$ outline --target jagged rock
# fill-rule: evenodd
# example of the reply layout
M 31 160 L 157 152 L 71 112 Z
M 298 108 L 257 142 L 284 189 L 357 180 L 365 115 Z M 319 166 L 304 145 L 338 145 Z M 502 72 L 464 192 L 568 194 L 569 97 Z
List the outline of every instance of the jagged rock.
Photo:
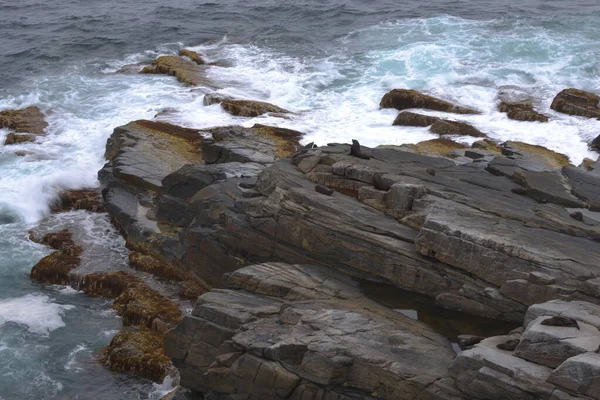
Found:
M 582 169 L 573 167 L 565 167 L 563 170 L 564 175 L 568 178 L 568 184 L 571 189 L 572 194 L 585 203 L 585 206 L 592 211 L 600 211 L 600 174 L 596 173 L 596 171 L 586 171 Z
M 105 208 L 98 190 L 92 189 L 83 189 L 81 190 L 73 190 L 61 193 L 61 194 L 57 202 L 53 205 L 51 210 L 55 213 L 73 210 L 85 210 L 93 212 L 105 212 Z
M 592 118 L 600 118 L 600 96 L 596 95 L 596 94 L 576 89 L 570 88 L 562 91 L 555 97 L 551 105 L 552 110 L 571 115 Z
M 48 125 L 40 109 L 34 105 L 23 109 L 9 110 L 0 111 L 0 128 L 4 128 L 19 132 L 28 133 L 38 135 L 43 135 L 45 130 Z
M 190 61 L 185 58 L 177 56 L 162 56 L 153 61 L 151 66 L 144 67 L 140 72 L 142 74 L 163 74 L 173 76 L 183 84 L 191 86 L 205 86 L 211 88 L 216 88 L 216 85 L 205 77 L 205 68 L 194 62 Z
M 456 135 L 478 137 L 488 137 L 486 135 L 467 123 L 439 119 L 429 128 L 430 132 L 442 135 Z
M 404 112 L 399 113 L 397 117 L 394 121 L 392 125 L 397 126 L 407 126 L 424 127 L 431 126 L 441 118 L 419 114 L 411 112 L 404 111 Z
M 370 393 L 378 398 L 399 399 L 416 398 L 422 391 L 447 375 L 446 366 L 454 358 L 448 342 L 421 323 L 387 309 L 365 298 L 353 280 L 338 272 L 324 267 L 268 263 L 240 269 L 229 276 L 225 284 L 226 289 L 208 293 L 200 297 L 192 315 L 186 316 L 179 326 L 168 333 L 165 339 L 165 349 L 180 371 L 182 385 L 210 397 L 232 399 L 239 395 L 265 399 L 303 398 L 312 394 L 325 398 L 350 399 Z
M 514 102 L 502 101 L 499 106 L 499 111 L 507 114 L 508 118 L 515 120 L 523 121 L 527 121 L 548 122 L 549 118 L 548 116 L 539 113 L 533 109 L 533 104 L 526 102 Z
M 6 145 L 19 144 L 31 142 L 33 142 L 37 139 L 35 135 L 25 134 L 19 134 L 9 133 L 7 136 L 4 144 Z
M 215 93 L 211 93 L 209 94 L 205 94 L 203 98 L 203 104 L 204 106 L 208 106 L 216 104 L 220 104 L 222 102 L 226 100 L 236 100 L 230 96 L 223 95 Z
M 155 332 L 145 327 L 137 326 L 133 327 L 127 327 L 119 331 L 114 337 L 109 345 L 101 353 L 101 361 L 109 368 L 114 371 L 119 372 L 130 373 L 157 382 L 162 382 L 166 376 L 173 374 L 173 366 L 169 357 L 166 356 L 163 351 L 163 338 Z
M 421 108 L 461 114 L 478 114 L 478 111 L 464 107 L 458 106 L 443 100 L 427 95 L 420 93 L 416 90 L 398 89 L 394 89 L 383 96 L 379 106 L 382 108 L 394 108 L 401 111 L 406 109 L 417 108 Z
M 146 63 L 141 62 L 141 63 L 128 64 L 123 66 L 118 69 L 115 73 L 122 74 L 138 74 L 144 68 L 148 66 L 148 64 Z
M 194 62 L 199 65 L 201 65 L 205 64 L 205 62 L 202 55 L 194 51 L 187 49 L 183 49 L 179 51 L 178 55 L 183 57 L 187 57 L 188 58 Z

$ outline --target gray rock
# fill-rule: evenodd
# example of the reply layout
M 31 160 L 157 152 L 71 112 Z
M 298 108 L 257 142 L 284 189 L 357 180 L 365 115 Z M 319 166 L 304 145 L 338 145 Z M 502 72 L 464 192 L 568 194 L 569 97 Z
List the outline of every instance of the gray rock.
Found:
M 549 376 L 548 381 L 566 390 L 580 395 L 584 395 L 596 399 L 600 398 L 600 355 L 596 353 L 585 353 L 570 358 L 563 363 Z

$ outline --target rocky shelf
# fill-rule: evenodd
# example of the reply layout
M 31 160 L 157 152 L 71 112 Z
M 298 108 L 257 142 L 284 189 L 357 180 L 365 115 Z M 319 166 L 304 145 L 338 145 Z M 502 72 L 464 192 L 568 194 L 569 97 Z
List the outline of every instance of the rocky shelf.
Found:
M 66 193 L 54 211 L 75 208 L 108 213 L 130 248 L 130 273 L 76 274 L 81 250 L 66 230 L 37 239 L 56 249 L 32 270 L 34 280 L 69 285 L 77 276 L 77 287 L 90 294 L 113 298 L 126 326 L 103 352 L 102 359 L 111 368 L 157 380 L 179 373 L 183 390 L 167 398 L 236 399 L 332 399 L 600 399 L 600 263 L 600 162 L 590 161 L 577 168 L 564 155 L 521 142 L 496 143 L 474 127 L 453 118 L 478 111 L 410 90 L 397 89 L 385 95 L 380 106 L 401 110 L 394 124 L 428 127 L 441 138 L 413 145 L 362 148 L 359 143 L 300 146 L 302 132 L 265 125 L 217 127 L 199 130 L 158 121 L 138 120 L 115 129 L 106 146 L 107 163 L 99 173 L 103 204 L 89 191 Z M 366 296 L 358 282 L 367 280 L 373 285 L 391 285 L 428 298 L 437 307 L 520 327 L 491 337 L 465 336 L 456 339 L 464 351 L 457 355 L 449 340 L 428 326 Z M 151 66 L 133 66 L 133 72 L 171 74 L 186 85 L 214 87 L 203 75 L 206 67 L 202 55 L 183 51 L 179 56 L 159 57 Z M 271 104 L 207 94 L 204 105 L 219 104 L 226 111 L 242 118 L 266 114 L 288 119 L 293 113 Z M 554 111 L 599 119 L 598 96 L 569 88 L 559 94 L 551 106 Z M 191 314 L 182 311 L 174 297 L 157 292 L 136 277 L 134 270 L 149 272 L 177 286 L 178 296 L 197 301 Z M 527 102 L 501 101 L 500 110 L 516 120 L 546 122 L 551 118 Z M 470 147 L 453 141 L 447 135 L 470 135 L 480 139 Z M 449 113 L 448 118 L 433 117 L 403 110 L 421 108 Z

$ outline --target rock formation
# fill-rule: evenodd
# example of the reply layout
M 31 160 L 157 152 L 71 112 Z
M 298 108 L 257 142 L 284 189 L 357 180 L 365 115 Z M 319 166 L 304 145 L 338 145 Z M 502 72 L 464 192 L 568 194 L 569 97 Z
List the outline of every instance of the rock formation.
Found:
M 462 114 L 478 114 L 478 111 L 465 107 L 455 105 L 446 101 L 427 95 L 421 93 L 415 90 L 399 89 L 394 89 L 386 94 L 382 99 L 380 103 L 380 108 L 394 108 L 401 111 L 406 109 L 419 108 Z
M 551 105 L 552 109 L 558 112 L 576 116 L 581 116 L 591 118 L 600 118 L 600 96 L 592 93 L 581 90 L 570 88 L 562 91 L 555 97 Z
M 499 111 L 507 114 L 508 118 L 515 120 L 523 121 L 527 121 L 548 122 L 549 118 L 548 116 L 541 114 L 534 110 L 533 105 L 527 102 L 514 102 L 502 101 L 498 107 Z
M 8 134 L 4 145 L 17 144 L 35 141 L 37 135 L 44 135 L 45 130 L 48 125 L 43 115 L 38 107 L 32 106 L 22 109 L 0 111 L 0 127 L 14 131 Z
M 284 114 L 289 113 L 289 111 L 269 103 L 252 100 L 244 100 L 234 99 L 229 97 L 212 94 L 206 94 L 202 103 L 205 105 L 220 104 L 223 110 L 235 116 L 246 117 L 251 117 L 249 118 L 257 117 L 264 114 Z

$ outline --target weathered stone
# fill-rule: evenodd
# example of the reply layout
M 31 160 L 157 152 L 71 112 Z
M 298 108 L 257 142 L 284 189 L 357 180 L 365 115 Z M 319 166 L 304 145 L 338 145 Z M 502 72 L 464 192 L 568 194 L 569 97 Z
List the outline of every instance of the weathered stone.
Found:
M 364 393 L 377 393 L 380 398 L 414 398 L 424 389 L 446 375 L 445 365 L 451 361 L 452 353 L 448 343 L 424 325 L 394 312 L 366 299 L 352 279 L 336 271 L 320 266 L 268 263 L 239 269 L 229 276 L 225 285 L 233 289 L 221 290 L 201 296 L 191 316 L 185 318 L 181 324 L 167 335 L 166 348 L 182 372 L 182 384 L 200 391 L 209 396 L 221 393 L 229 396 L 236 393 L 263 399 L 282 399 L 315 389 L 324 398 L 351 398 Z M 231 351 L 230 338 L 239 354 L 229 363 Z M 348 397 L 338 397 L 337 390 L 343 386 Z M 212 377 L 208 379 L 193 378 L 200 376 Z
M 92 189 L 83 189 L 81 190 L 73 190 L 61 193 L 57 202 L 57 203 L 52 206 L 52 212 L 64 212 L 72 210 L 84 210 L 92 212 L 106 212 L 102 199 L 98 190 Z
M 571 115 L 592 118 L 600 118 L 600 96 L 592 93 L 576 89 L 570 88 L 562 91 L 555 97 L 551 105 L 552 110 Z
M 23 109 L 9 110 L 0 111 L 0 128 L 4 128 L 19 132 L 29 133 L 37 135 L 43 135 L 48 125 L 44 118 L 44 116 L 39 108 L 35 106 L 31 106 Z M 21 140 L 25 142 L 30 140 Z M 25 135 L 22 139 L 26 139 Z
M 173 367 L 169 358 L 163 353 L 163 338 L 145 327 L 129 327 L 123 329 L 117 333 L 110 343 L 102 352 L 101 357 L 101 361 L 113 371 L 129 373 L 158 382 L 162 382 L 165 377 L 173 373 Z
M 401 111 L 406 109 L 417 108 L 424 108 L 438 111 L 451 112 L 461 114 L 478 114 L 478 111 L 464 107 L 457 106 L 448 102 L 431 96 L 425 95 L 414 90 L 400 89 L 394 89 L 383 96 L 380 105 L 381 108 L 395 108 Z
M 569 358 L 563 363 L 549 376 L 547 381 L 576 394 L 588 396 L 595 399 L 600 398 L 600 355 L 596 353 L 585 353 Z
M 188 58 L 194 62 L 199 65 L 205 64 L 205 62 L 202 55 L 194 51 L 187 49 L 183 49 L 179 51 L 178 55 L 183 57 L 187 57 Z
M 483 137 L 487 137 L 487 135 L 481 132 L 474 127 L 466 123 L 446 120 L 440 119 L 433 124 L 430 128 L 430 132 L 442 135 L 458 135 L 462 136 Z
M 56 233 L 51 233 L 44 236 L 41 242 L 56 250 L 50 254 L 42 258 L 31 270 L 31 278 L 39 282 L 60 285 L 69 285 L 71 280 L 70 275 L 71 271 L 79 266 L 82 248 L 73 242 L 71 234 L 67 229 Z
M 405 126 L 426 127 L 431 125 L 438 121 L 441 118 L 430 116 L 424 115 L 406 111 L 405 111 L 398 114 L 392 125 L 397 126 Z
M 267 113 L 289 113 L 289 111 L 277 106 L 265 102 L 250 100 L 221 99 L 220 104 L 224 111 L 235 116 L 254 118 Z
M 36 138 L 36 136 L 35 135 L 27 134 L 19 134 L 9 133 L 7 136 L 4 144 L 7 145 L 19 144 L 31 142 L 35 142 Z
M 502 101 L 499 106 L 499 111 L 507 114 L 508 118 L 515 120 L 524 121 L 529 121 L 546 122 L 550 119 L 548 116 L 541 114 L 535 111 L 532 104 L 527 102 L 514 102 Z
M 520 343 L 515 350 L 514 355 L 521 358 L 543 365 L 555 368 L 569 358 L 583 353 L 597 350 L 600 345 L 600 333 L 597 328 L 585 323 L 580 322 L 578 327 L 552 326 L 543 325 L 542 322 L 549 318 L 546 316 L 540 316 L 529 324 L 520 339 Z
M 142 74 L 163 74 L 175 77 L 177 80 L 186 85 L 193 86 L 204 86 L 212 88 L 216 88 L 216 85 L 205 77 L 205 71 L 203 67 L 199 65 L 194 61 L 190 61 L 182 57 L 174 56 L 160 56 L 152 64 L 152 66 L 145 67 L 139 72 Z

